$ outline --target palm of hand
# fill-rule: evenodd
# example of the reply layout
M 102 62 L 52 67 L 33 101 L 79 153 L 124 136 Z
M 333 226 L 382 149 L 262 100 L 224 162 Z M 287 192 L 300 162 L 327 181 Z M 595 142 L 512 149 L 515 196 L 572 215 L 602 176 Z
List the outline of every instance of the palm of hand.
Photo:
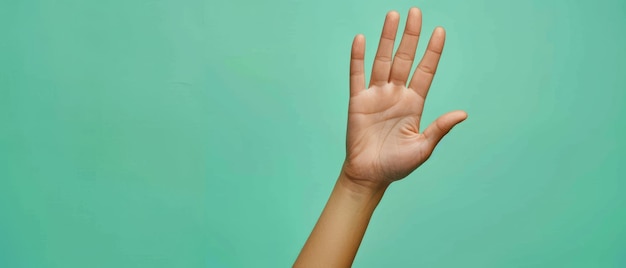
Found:
M 428 157 L 422 143 L 423 135 L 419 133 L 419 125 L 420 115 L 423 99 L 413 91 L 401 86 L 396 86 L 391 83 L 381 87 L 373 87 L 360 93 L 350 99 L 348 133 L 347 140 L 348 162 L 357 167 L 369 167 L 367 174 L 359 174 L 359 177 L 370 177 L 366 180 L 376 180 L 380 178 L 384 180 L 391 181 L 404 177 Z
M 347 144 L 347 153 L 343 171 L 347 177 L 359 183 L 374 184 L 387 184 L 405 177 L 428 159 L 436 145 L 452 127 L 466 118 L 465 112 L 457 111 L 443 115 L 424 131 L 420 133 L 420 121 L 425 99 L 437 66 L 445 38 L 445 32 L 440 28 L 436 29 L 425 54 L 408 86 L 405 85 L 412 65 L 421 26 L 421 12 L 415 8 L 410 11 L 402 42 L 392 62 L 391 57 L 398 21 L 398 13 L 390 12 L 387 16 L 373 69 L 369 88 L 365 89 L 363 69 L 364 39 L 360 35 L 355 38 L 352 50 L 351 73 L 351 92 L 348 121 Z

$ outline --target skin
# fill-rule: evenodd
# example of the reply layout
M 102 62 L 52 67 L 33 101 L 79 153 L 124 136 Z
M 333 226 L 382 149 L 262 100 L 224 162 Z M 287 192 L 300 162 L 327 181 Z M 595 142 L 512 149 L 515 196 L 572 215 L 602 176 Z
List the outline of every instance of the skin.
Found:
M 368 87 L 366 86 L 364 70 L 365 39 L 363 35 L 357 35 L 353 40 L 350 65 L 350 96 L 346 145 L 346 157 L 337 181 L 329 199 L 319 219 L 296 261 L 293 267 L 350 267 L 353 261 L 373 212 L 390 184 L 407 176 L 428 159 L 439 142 L 454 126 L 467 118 L 465 111 L 452 111 L 441 116 L 420 132 L 420 122 L 425 100 L 436 71 L 445 41 L 445 30 L 439 26 L 434 30 L 425 53 L 409 81 L 409 77 L 421 31 L 422 15 L 418 8 L 410 8 L 407 20 L 400 44 L 394 56 L 393 51 L 400 16 L 395 10 L 388 13 L 385 20 Z

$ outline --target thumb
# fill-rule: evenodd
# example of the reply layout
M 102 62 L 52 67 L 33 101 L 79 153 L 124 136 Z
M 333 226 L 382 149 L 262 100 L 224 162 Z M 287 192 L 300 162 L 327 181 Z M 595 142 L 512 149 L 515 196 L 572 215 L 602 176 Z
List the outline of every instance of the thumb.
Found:
M 449 112 L 443 115 L 438 118 L 433 122 L 424 130 L 423 134 L 426 139 L 428 148 L 429 147 L 432 151 L 440 141 L 454 126 L 463 121 L 468 117 L 467 113 L 460 110 Z

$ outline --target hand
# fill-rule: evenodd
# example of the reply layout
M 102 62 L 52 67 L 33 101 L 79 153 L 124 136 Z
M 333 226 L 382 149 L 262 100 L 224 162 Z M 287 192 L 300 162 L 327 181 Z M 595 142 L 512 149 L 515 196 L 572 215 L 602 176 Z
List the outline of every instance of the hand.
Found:
M 392 61 L 393 47 L 399 21 L 399 13 L 392 11 L 387 14 L 373 67 L 369 88 L 365 87 L 364 62 L 365 40 L 363 35 L 356 35 L 352 47 L 350 69 L 350 97 L 347 136 L 347 153 L 341 174 L 351 181 L 369 187 L 385 187 L 392 182 L 404 178 L 428 159 L 438 143 L 454 126 L 467 118 L 465 111 L 454 111 L 443 115 L 420 133 L 420 121 L 426 96 L 435 73 L 445 41 L 445 30 L 439 27 L 434 30 L 426 51 L 407 86 L 407 80 L 412 66 L 421 29 L 421 11 L 417 8 L 411 8 L 409 14 L 401 42 Z

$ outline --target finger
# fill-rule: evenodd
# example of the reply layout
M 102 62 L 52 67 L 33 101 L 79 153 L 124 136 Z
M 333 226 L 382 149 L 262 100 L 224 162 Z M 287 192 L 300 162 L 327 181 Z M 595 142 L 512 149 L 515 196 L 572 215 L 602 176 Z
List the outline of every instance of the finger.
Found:
M 425 99 L 434 77 L 445 43 L 445 30 L 438 26 L 434 31 L 428 45 L 424 55 L 417 67 L 410 82 L 409 87 Z
M 407 19 L 405 28 L 401 42 L 393 60 L 389 81 L 397 85 L 406 85 L 407 80 L 413 65 L 416 50 L 420 34 L 422 21 L 422 16 L 421 11 L 417 8 L 411 8 Z
M 441 140 L 454 126 L 463 121 L 467 118 L 467 113 L 463 111 L 454 111 L 445 114 L 439 117 L 424 130 L 423 134 L 426 139 L 426 145 L 431 152 Z
M 386 16 L 378 48 L 373 65 L 372 74 L 370 82 L 370 86 L 375 85 L 383 85 L 387 83 L 389 78 L 389 74 L 391 69 L 393 49 L 399 21 L 399 14 L 394 11 L 390 11 Z
M 350 95 L 352 96 L 365 89 L 364 61 L 365 45 L 365 39 L 363 35 L 360 34 L 355 37 L 352 45 L 350 67 Z

